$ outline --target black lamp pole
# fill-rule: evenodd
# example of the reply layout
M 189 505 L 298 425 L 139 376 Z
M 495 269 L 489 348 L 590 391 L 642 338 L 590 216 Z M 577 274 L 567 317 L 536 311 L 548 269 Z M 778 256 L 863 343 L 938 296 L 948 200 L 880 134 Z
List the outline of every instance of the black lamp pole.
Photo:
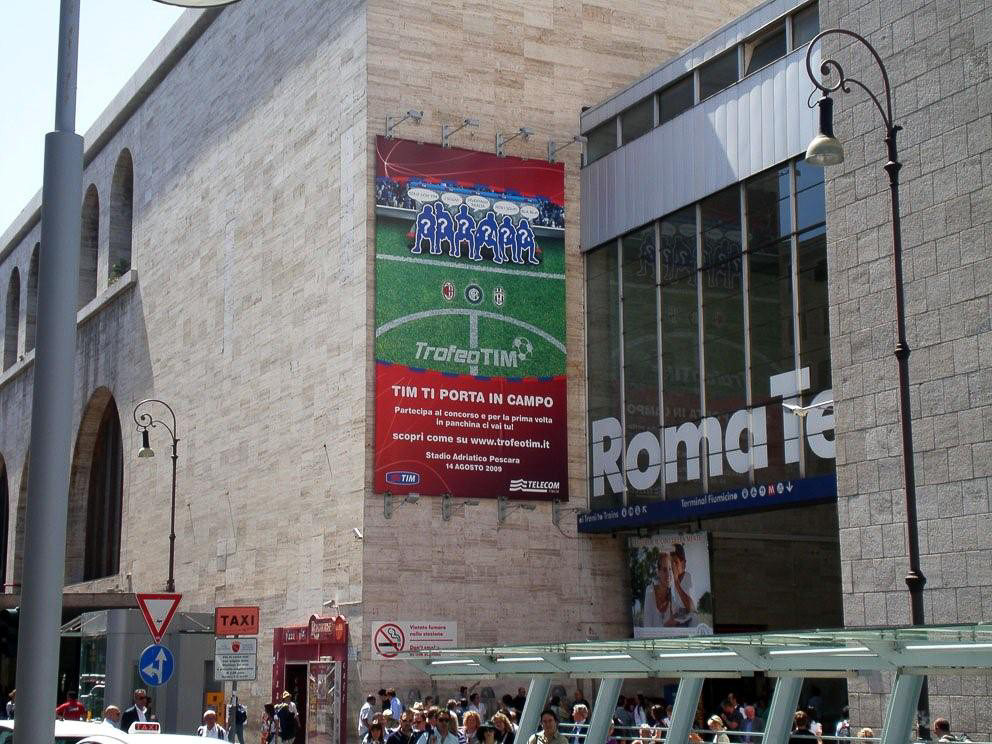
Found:
M 163 426 L 170 434 L 172 441 L 172 467 L 171 510 L 169 544 L 169 567 L 166 592 L 175 592 L 174 569 L 175 541 L 176 537 L 175 528 L 176 501 L 177 451 L 178 441 L 176 419 L 173 409 L 163 401 L 156 399 L 144 399 L 135 406 L 133 417 L 137 425 L 137 429 L 142 435 L 142 447 L 137 456 L 142 457 L 153 457 L 154 453 L 150 446 L 148 429 L 159 425 Z M 172 427 L 164 420 L 153 418 L 152 414 L 142 411 L 139 415 L 139 410 L 148 404 L 158 404 L 167 409 L 172 419 Z
M 897 133 L 903 128 L 893 122 L 890 84 L 887 71 L 877 51 L 864 37 L 847 29 L 835 28 L 820 32 L 810 43 L 806 57 L 806 67 L 809 78 L 823 95 L 818 104 L 821 108 L 821 131 L 817 139 L 834 140 L 830 116 L 832 109 L 830 93 L 840 90 L 848 94 L 853 84 L 867 93 L 881 115 L 885 131 L 885 142 L 888 160 L 883 167 L 888 175 L 891 200 L 897 339 L 894 354 L 898 362 L 900 415 L 909 559 L 909 570 L 904 580 L 910 592 L 911 621 L 914 626 L 924 626 L 923 590 L 926 580 L 921 570 L 920 563 L 908 364 L 910 349 L 906 339 L 904 289 L 902 264 L 901 222 L 899 202 L 899 172 L 901 168 L 897 151 Z M 862 44 L 870 52 L 880 69 L 884 92 L 884 106 L 877 96 L 859 80 L 846 76 L 840 64 L 834 59 L 825 59 L 820 66 L 820 78 L 814 75 L 811 58 L 815 46 L 824 37 L 833 34 L 851 37 Z M 919 703 L 921 736 L 929 737 L 929 710 L 927 686 L 925 679 Z M 832 154 L 828 145 L 824 165 L 838 162 L 844 157 L 838 143 Z M 838 81 L 826 85 L 826 79 L 835 76 Z

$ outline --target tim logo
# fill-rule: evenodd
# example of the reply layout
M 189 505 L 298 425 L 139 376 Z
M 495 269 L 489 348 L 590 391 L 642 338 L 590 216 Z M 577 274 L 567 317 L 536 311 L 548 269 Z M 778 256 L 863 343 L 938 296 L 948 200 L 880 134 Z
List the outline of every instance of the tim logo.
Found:
M 525 492 L 530 493 L 558 493 L 560 490 L 560 481 L 539 481 L 520 479 L 515 479 L 510 481 L 509 491 Z
M 387 483 L 394 485 L 404 485 L 402 486 L 416 485 L 420 483 L 420 474 L 408 471 L 391 471 L 386 473 L 385 479 Z

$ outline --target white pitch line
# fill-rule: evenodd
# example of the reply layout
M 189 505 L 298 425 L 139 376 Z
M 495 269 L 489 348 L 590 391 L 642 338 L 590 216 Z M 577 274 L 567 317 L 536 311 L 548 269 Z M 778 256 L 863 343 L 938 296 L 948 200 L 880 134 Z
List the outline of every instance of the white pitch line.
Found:
M 426 258 L 419 258 L 411 256 L 377 255 L 375 259 L 430 265 L 446 268 L 470 270 L 491 273 L 495 273 L 520 276 L 525 276 L 542 279 L 556 279 L 563 280 L 566 275 L 558 273 L 546 273 L 517 269 L 511 269 L 488 266 L 481 266 L 474 262 L 470 264 L 458 264 Z

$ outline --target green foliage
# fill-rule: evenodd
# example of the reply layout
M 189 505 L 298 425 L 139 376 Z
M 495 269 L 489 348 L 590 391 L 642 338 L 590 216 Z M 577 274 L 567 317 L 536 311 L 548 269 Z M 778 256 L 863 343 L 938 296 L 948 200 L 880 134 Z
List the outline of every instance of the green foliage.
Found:
M 706 591 L 699 599 L 697 603 L 697 610 L 701 613 L 712 615 L 714 609 L 713 606 L 713 599 L 711 591 Z
M 631 585 L 634 599 L 642 599 L 645 589 L 657 580 L 657 565 L 659 556 L 662 551 L 656 547 L 640 548 L 631 549 L 630 554 Z
M 119 259 L 112 265 L 108 281 L 111 285 L 130 270 L 130 262 L 126 259 Z

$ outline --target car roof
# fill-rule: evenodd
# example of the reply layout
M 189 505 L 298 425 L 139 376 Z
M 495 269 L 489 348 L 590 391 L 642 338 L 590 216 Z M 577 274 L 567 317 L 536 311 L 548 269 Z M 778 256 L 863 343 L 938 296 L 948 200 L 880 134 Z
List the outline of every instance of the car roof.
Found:
M 106 730 L 106 728 L 100 722 L 90 721 L 56 720 L 54 732 L 56 737 L 87 737 Z M 0 720 L 0 729 L 14 730 L 15 721 L 11 719 Z
M 98 734 L 88 736 L 76 744 L 119 744 L 123 742 L 127 744 L 203 744 L 203 738 L 191 735 L 143 733 L 129 734 L 121 731 L 105 730 Z

